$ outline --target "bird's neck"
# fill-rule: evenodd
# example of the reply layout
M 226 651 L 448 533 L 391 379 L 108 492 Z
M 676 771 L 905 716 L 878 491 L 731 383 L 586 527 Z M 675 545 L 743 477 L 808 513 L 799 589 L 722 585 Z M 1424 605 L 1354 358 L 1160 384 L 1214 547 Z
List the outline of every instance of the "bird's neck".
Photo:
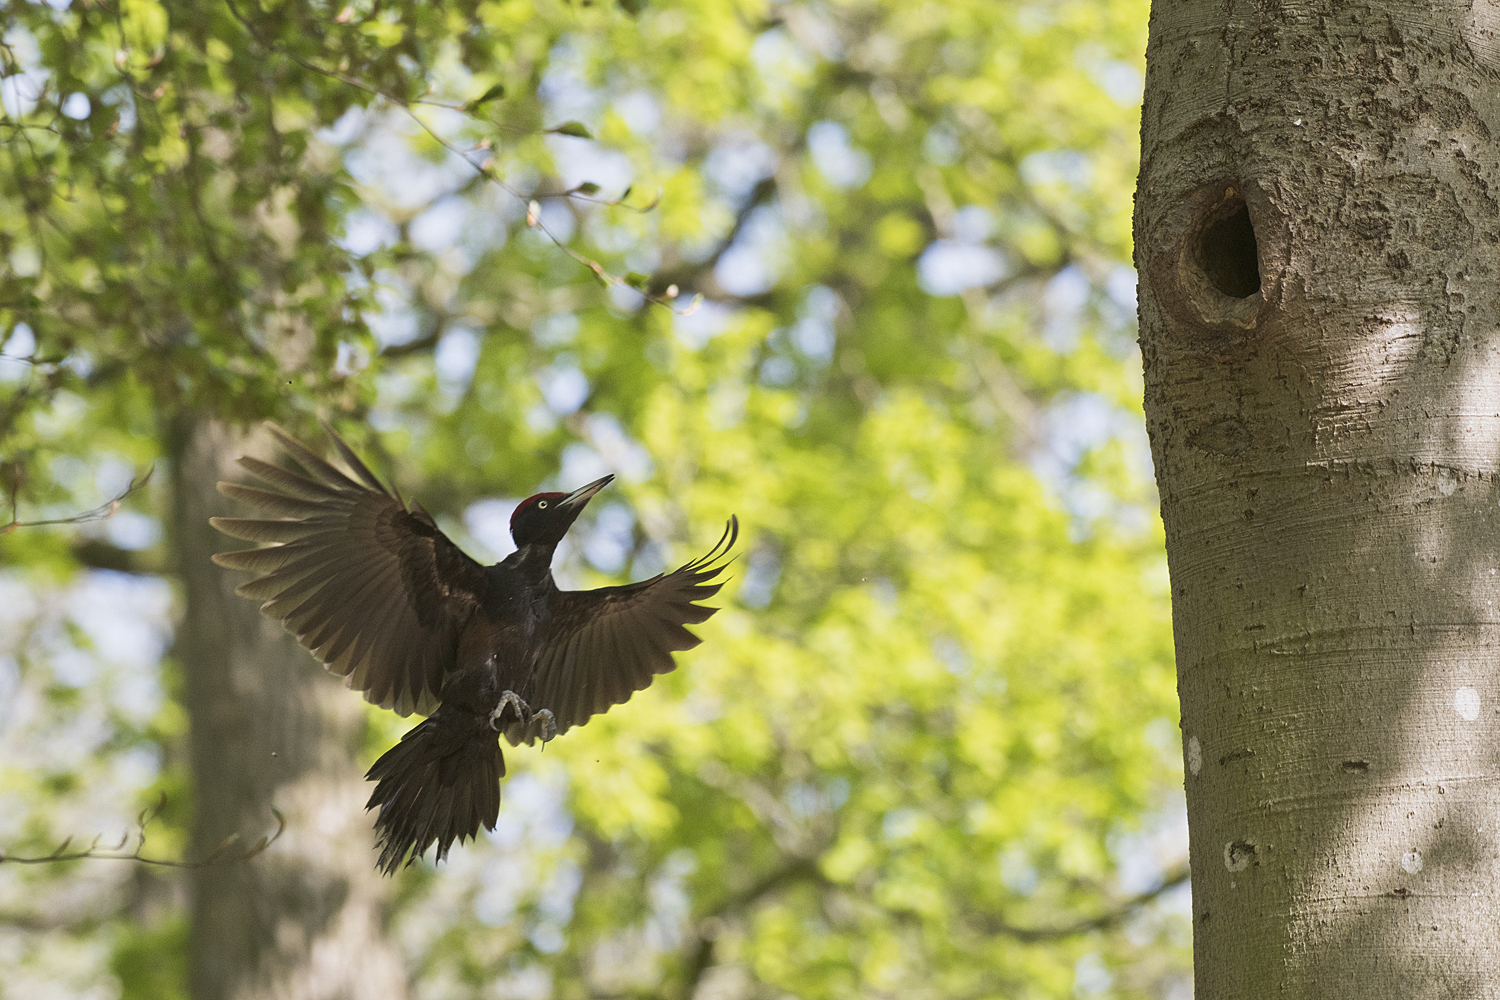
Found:
M 550 569 L 557 543 L 548 544 L 542 543 L 529 543 L 520 547 L 505 560 L 516 573 L 528 582 L 539 582 L 550 575 Z

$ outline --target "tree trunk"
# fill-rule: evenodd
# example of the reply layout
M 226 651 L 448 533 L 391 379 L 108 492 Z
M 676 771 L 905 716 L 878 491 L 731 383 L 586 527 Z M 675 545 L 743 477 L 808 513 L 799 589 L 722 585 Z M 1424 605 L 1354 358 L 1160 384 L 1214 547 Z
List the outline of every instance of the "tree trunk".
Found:
M 286 833 L 268 850 L 250 862 L 213 865 L 192 871 L 191 996 L 196 1000 L 357 998 L 367 1000 L 405 997 L 404 969 L 393 947 L 383 940 L 383 904 L 387 883 L 375 874 L 370 820 L 363 807 L 367 793 L 355 757 L 364 727 L 360 700 L 327 674 L 282 628 L 260 616 L 257 605 L 232 593 L 237 580 L 211 563 L 208 555 L 234 544 L 208 526 L 208 517 L 230 508 L 214 487 L 217 479 L 234 477 L 233 459 L 246 450 L 246 439 L 215 423 L 180 418 L 168 432 L 174 475 L 171 531 L 185 594 L 185 614 L 177 640 L 191 725 L 191 755 L 196 801 L 192 854 L 203 857 L 235 832 L 247 846 L 276 825 L 269 808 L 274 805 L 286 815 Z
M 1280 997 L 1495 997 L 1500 986 L 1500 796 L 1496 643 L 1500 641 L 1500 486 L 1500 340 L 1496 336 L 1500 103 L 1500 16 L 1460 2 L 1290 5 L 1174 0 L 1152 9 L 1136 230 L 1146 402 L 1172 578 L 1193 869 L 1194 959 L 1199 1000 Z
M 1494 997 L 1500 989 L 1500 748 L 1495 646 L 1500 640 L 1500 487 L 1500 340 L 1496 336 L 1500 103 L 1500 14 L 1459 2 L 1289 5 L 1162 0 L 1152 10 L 1135 235 L 1146 404 L 1171 568 L 1192 859 L 1197 998 Z

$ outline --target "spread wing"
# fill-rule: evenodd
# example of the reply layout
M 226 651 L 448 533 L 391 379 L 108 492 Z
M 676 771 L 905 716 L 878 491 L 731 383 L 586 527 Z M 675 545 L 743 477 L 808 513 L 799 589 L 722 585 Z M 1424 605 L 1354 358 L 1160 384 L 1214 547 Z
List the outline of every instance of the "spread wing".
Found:
M 231 537 L 262 543 L 262 547 L 215 554 L 217 565 L 262 574 L 237 588 L 239 595 L 263 601 L 262 612 L 282 623 L 332 671 L 372 702 L 404 716 L 416 711 L 427 715 L 435 708 L 445 675 L 455 664 L 459 635 L 485 588 L 484 568 L 453 545 L 419 504 L 408 509 L 400 497 L 389 492 L 327 423 L 323 424 L 350 472 L 331 465 L 274 425 L 268 425 L 299 470 L 245 457 L 238 462 L 268 488 L 220 482 L 217 489 L 225 496 L 245 502 L 278 519 L 211 518 L 212 525 Z
M 616 704 L 622 703 L 650 684 L 654 676 L 675 669 L 671 652 L 692 649 L 702 641 L 683 626 L 704 622 L 718 610 L 694 603 L 716 595 L 723 583 L 710 583 L 728 565 L 722 561 L 737 540 L 738 521 L 732 517 L 718 543 L 706 555 L 667 574 L 634 584 L 583 591 L 556 591 L 549 600 L 552 625 L 538 656 L 536 675 L 528 702 L 533 710 L 545 708 L 553 712 L 559 734 Z M 521 730 L 505 733 L 512 743 L 533 741 L 534 736 Z

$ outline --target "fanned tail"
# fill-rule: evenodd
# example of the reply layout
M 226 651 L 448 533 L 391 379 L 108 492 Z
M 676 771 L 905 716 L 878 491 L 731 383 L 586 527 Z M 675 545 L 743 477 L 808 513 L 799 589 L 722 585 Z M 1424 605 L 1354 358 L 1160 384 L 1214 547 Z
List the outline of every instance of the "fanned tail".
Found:
M 399 742 L 377 760 L 365 777 L 377 783 L 366 809 L 380 808 L 375 823 L 380 854 L 378 866 L 388 876 L 404 864 L 410 865 L 436 842 L 435 860 L 442 861 L 453 843 L 476 836 L 480 826 L 494 830 L 500 801 L 500 778 L 506 773 L 497 735 L 486 718 L 466 713 L 446 713 L 442 709 L 405 734 Z

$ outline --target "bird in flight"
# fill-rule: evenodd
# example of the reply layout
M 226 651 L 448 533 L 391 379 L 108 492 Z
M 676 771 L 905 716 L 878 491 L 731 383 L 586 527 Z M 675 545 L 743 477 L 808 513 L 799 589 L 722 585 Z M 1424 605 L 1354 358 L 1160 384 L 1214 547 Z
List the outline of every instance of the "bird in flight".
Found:
M 515 746 L 548 740 L 623 701 L 675 666 L 671 653 L 693 648 L 702 641 L 683 626 L 704 622 L 718 610 L 696 603 L 712 597 L 739 531 L 733 516 L 717 544 L 703 557 L 646 581 L 586 591 L 560 591 L 549 568 L 557 546 L 590 499 L 613 480 L 609 475 L 569 493 L 543 492 L 520 502 L 510 520 L 516 551 L 492 566 L 483 566 L 458 549 L 420 505 L 388 490 L 325 421 L 326 430 L 346 468 L 328 462 L 275 425 L 267 424 L 291 462 L 276 465 L 245 455 L 238 462 L 264 486 L 219 482 L 220 493 L 264 511 L 270 519 L 211 517 L 218 531 L 261 546 L 213 555 L 218 566 L 260 574 L 236 589 L 284 626 L 329 669 L 380 707 L 428 716 L 374 763 L 366 777 L 377 783 L 366 808 L 379 810 L 375 823 L 382 871 L 390 875 L 437 843 L 436 858 L 496 822 L 504 764 L 499 735 Z

